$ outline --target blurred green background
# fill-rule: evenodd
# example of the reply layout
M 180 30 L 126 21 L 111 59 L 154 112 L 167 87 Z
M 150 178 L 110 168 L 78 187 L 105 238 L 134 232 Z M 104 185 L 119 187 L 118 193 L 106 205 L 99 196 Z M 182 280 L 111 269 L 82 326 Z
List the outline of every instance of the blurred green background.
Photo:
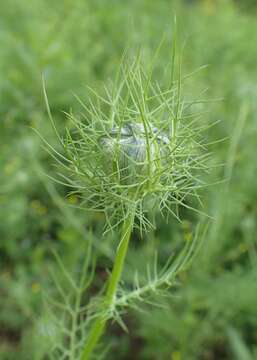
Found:
M 81 107 L 72 94 L 77 94 L 87 103 L 87 84 L 100 92 L 104 82 L 113 79 L 124 50 L 128 46 L 141 46 L 146 57 L 150 58 L 164 35 L 169 39 L 173 31 L 173 18 L 177 16 L 181 44 L 185 44 L 183 55 L 183 73 L 188 73 L 205 64 L 210 65 L 190 80 L 189 91 L 196 96 L 205 88 L 209 88 L 207 97 L 225 99 L 219 102 L 204 105 L 207 121 L 222 120 L 208 132 L 208 140 L 213 141 L 227 137 L 226 141 L 212 145 L 214 162 L 226 164 L 212 171 L 213 179 L 228 179 L 225 183 L 208 187 L 203 193 L 204 210 L 213 217 L 202 248 L 191 269 L 180 276 L 181 286 L 174 291 L 175 296 L 165 301 L 166 310 L 149 307 L 145 313 L 130 311 L 125 319 L 129 329 L 129 335 L 112 325 L 104 341 L 113 347 L 108 359 L 145 359 L 200 360 L 229 359 L 244 360 L 257 359 L 257 183 L 256 179 L 257 169 L 257 2 L 253 0 L 204 0 L 200 1 L 142 0 L 121 1 L 115 0 L 54 0 L 11 0 L 1 2 L 0 23 L 0 118 L 1 122 L 0 143 L 0 253 L 1 257 L 0 284 L 0 359 L 47 359 L 46 348 L 38 335 L 43 310 L 42 291 L 51 290 L 48 268 L 56 265 L 49 249 L 56 248 L 68 268 L 72 270 L 88 236 L 93 237 L 103 272 L 114 252 L 112 239 L 101 240 L 103 219 L 77 210 L 70 206 L 77 203 L 77 199 L 67 195 L 67 190 L 44 175 L 53 173 L 52 161 L 32 129 L 36 128 L 51 144 L 56 145 L 56 139 L 51 128 L 43 99 L 41 73 L 45 76 L 51 109 L 60 131 L 67 120 L 62 111 L 81 111 Z M 168 226 L 159 218 L 156 232 L 145 239 L 132 243 L 125 274 L 129 279 L 130 269 L 140 268 L 142 261 L 157 245 L 161 255 L 166 259 L 174 243 L 190 237 L 191 230 L 199 219 L 187 213 L 181 225 L 172 220 Z M 159 53 L 158 66 L 167 66 L 169 49 L 164 46 Z

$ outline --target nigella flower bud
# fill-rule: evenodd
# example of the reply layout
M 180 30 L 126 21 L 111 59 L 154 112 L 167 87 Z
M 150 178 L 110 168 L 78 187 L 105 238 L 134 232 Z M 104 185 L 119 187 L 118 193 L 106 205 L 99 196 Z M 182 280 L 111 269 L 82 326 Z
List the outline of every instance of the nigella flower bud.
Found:
M 71 113 L 69 117 L 70 123 L 66 130 L 66 137 L 59 136 L 54 123 L 52 124 L 57 135 L 59 142 L 63 147 L 63 153 L 49 147 L 65 174 L 60 173 L 61 183 L 65 182 L 69 188 L 81 198 L 81 206 L 88 210 L 99 211 L 105 213 L 107 229 L 112 229 L 117 226 L 133 212 L 142 231 L 152 226 L 151 221 L 146 213 L 156 205 L 162 214 L 169 213 L 177 217 L 177 205 L 188 207 L 185 199 L 190 195 L 197 196 L 196 191 L 202 185 L 197 176 L 198 170 L 206 169 L 207 154 L 202 154 L 203 147 L 202 142 L 199 138 L 199 129 L 205 128 L 201 124 L 194 129 L 197 120 L 185 104 L 183 93 L 184 82 L 175 65 L 181 63 L 173 57 L 169 73 L 174 75 L 178 73 L 180 77 L 171 79 L 163 78 L 161 82 L 152 78 L 159 73 L 153 67 L 141 62 L 141 54 L 137 54 L 131 65 L 126 61 L 120 66 L 115 82 L 102 89 L 99 95 L 92 89 L 92 97 L 85 102 L 79 101 L 87 113 L 78 117 Z M 51 114 L 44 88 L 44 94 L 49 115 Z M 193 120 L 187 121 L 189 116 Z
M 157 166 L 157 162 L 159 162 L 164 151 L 165 145 L 169 144 L 169 140 L 167 136 L 159 133 L 158 129 L 148 124 L 146 130 L 143 124 L 135 123 L 129 123 L 120 128 L 116 126 L 112 128 L 110 132 L 105 136 L 101 137 L 100 143 L 103 147 L 104 154 L 108 156 L 108 163 L 110 166 L 110 161 L 118 164 L 119 171 L 119 175 L 122 175 L 122 180 L 130 183 L 136 180 L 136 178 L 145 176 L 150 165 L 152 172 L 156 171 Z

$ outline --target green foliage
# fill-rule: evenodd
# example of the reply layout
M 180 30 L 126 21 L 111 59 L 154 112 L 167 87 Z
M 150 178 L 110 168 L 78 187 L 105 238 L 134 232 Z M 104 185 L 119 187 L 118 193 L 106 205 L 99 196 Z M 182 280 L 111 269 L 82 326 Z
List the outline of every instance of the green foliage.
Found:
M 208 98 L 224 98 L 214 104 L 197 104 L 198 112 L 208 108 L 203 124 L 221 121 L 207 131 L 208 142 L 212 143 L 213 160 L 210 166 L 224 162 L 226 167 L 213 170 L 209 182 L 222 177 L 230 181 L 202 190 L 204 210 L 214 218 L 193 267 L 180 275 L 178 285 L 171 290 L 171 298 L 163 300 L 164 309 L 140 306 L 141 312 L 135 311 L 123 317 L 129 333 L 125 333 L 114 325 L 110 324 L 104 344 L 111 346 L 112 359 L 130 359 L 132 352 L 135 359 L 255 359 L 257 355 L 256 267 L 257 258 L 256 243 L 257 188 L 256 183 L 256 109 L 257 81 L 256 69 L 257 47 L 256 17 L 253 13 L 239 12 L 240 7 L 228 1 L 177 2 L 144 0 L 127 2 L 109 1 L 61 1 L 54 2 L 35 0 L 29 2 L 12 0 L 1 5 L 0 36 L 2 47 L 0 58 L 1 125 L 0 144 L 0 198 L 1 272 L 0 359 L 43 359 L 49 343 L 39 344 L 38 333 L 45 321 L 42 300 L 42 289 L 51 294 L 56 292 L 49 274 L 49 267 L 57 267 L 49 249 L 56 249 L 69 271 L 81 272 L 79 259 L 87 240 L 92 236 L 92 245 L 97 257 L 96 279 L 90 291 L 95 295 L 106 279 L 106 268 L 110 268 L 114 255 L 114 239 L 109 234 L 103 242 L 101 238 L 104 220 L 100 214 L 89 215 L 76 209 L 78 202 L 77 196 L 68 196 L 65 187 L 53 183 L 44 173 L 55 173 L 50 165 L 52 161 L 41 146 L 41 141 L 29 127 L 34 126 L 52 145 L 59 147 L 52 132 L 43 98 L 41 74 L 45 76 L 52 114 L 62 135 L 68 119 L 61 111 L 72 112 L 76 117 L 80 116 L 80 105 L 70 92 L 76 93 L 88 107 L 88 91 L 85 86 L 89 85 L 102 94 L 102 82 L 114 77 L 124 50 L 127 46 L 142 46 L 147 62 L 160 42 L 164 32 L 169 40 L 172 33 L 173 18 L 176 11 L 181 42 L 186 40 L 183 56 L 183 74 L 189 73 L 205 63 L 210 66 L 193 76 L 186 89 L 190 100 L 205 88 L 209 88 Z M 184 240 L 192 238 L 192 231 L 200 218 L 184 209 L 181 225 L 172 220 L 168 226 L 160 217 L 156 219 L 156 230 L 141 239 L 135 234 L 129 253 L 123 280 L 134 289 L 136 268 L 141 278 L 141 284 L 147 283 L 146 259 L 153 259 L 157 246 L 159 250 L 159 265 L 163 267 L 170 253 L 179 251 Z M 168 47 L 163 47 L 159 53 L 155 77 L 162 79 L 167 60 L 170 56 Z M 217 139 L 227 138 L 225 142 L 216 143 Z

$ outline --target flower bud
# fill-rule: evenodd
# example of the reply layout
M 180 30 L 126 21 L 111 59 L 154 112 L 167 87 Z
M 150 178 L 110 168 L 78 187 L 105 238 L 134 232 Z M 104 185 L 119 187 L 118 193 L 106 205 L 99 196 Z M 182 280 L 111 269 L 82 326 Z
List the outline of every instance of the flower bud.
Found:
M 134 181 L 139 181 L 138 177 L 145 177 L 150 166 L 152 173 L 157 169 L 157 162 L 160 162 L 161 155 L 166 145 L 169 144 L 169 139 L 164 135 L 159 133 L 158 129 L 147 124 L 148 128 L 146 130 L 143 124 L 135 123 L 129 123 L 122 127 L 113 127 L 111 131 L 105 136 L 101 137 L 100 143 L 103 147 L 104 153 L 108 156 L 107 160 L 117 163 L 119 168 L 119 174 L 122 175 L 122 180 L 130 183 Z

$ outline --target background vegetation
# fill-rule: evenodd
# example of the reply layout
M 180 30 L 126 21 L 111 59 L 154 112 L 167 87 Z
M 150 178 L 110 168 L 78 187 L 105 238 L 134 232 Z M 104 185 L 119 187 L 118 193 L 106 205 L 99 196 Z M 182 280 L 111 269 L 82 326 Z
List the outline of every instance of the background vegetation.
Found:
M 188 92 L 194 97 L 208 87 L 208 98 L 224 100 L 204 105 L 206 121 L 222 120 L 208 131 L 208 140 L 228 139 L 212 146 L 214 162 L 226 164 L 212 171 L 212 179 L 225 178 L 225 183 L 209 187 L 203 193 L 204 210 L 213 218 L 201 250 L 191 269 L 180 276 L 179 286 L 171 290 L 173 297 L 163 301 L 165 309 L 146 307 L 144 313 L 133 311 L 124 317 L 130 333 L 124 333 L 117 325 L 111 325 L 104 340 L 112 349 L 109 359 L 163 359 L 182 360 L 201 359 L 205 360 L 228 359 L 248 360 L 257 358 L 257 284 L 256 280 L 257 252 L 256 246 L 257 218 L 257 163 L 256 159 L 257 133 L 256 119 L 257 107 L 257 75 L 256 64 L 257 54 L 256 1 L 167 1 L 133 0 L 129 1 L 105 0 L 54 1 L 44 0 L 10 0 L 1 4 L 0 25 L 0 117 L 1 121 L 0 144 L 0 252 L 1 256 L 0 283 L 0 359 L 46 359 L 47 344 L 39 333 L 45 319 L 41 293 L 54 291 L 48 270 L 57 266 L 50 249 L 57 249 L 68 269 L 75 272 L 77 261 L 89 237 L 95 245 L 94 250 L 98 257 L 96 288 L 106 277 L 106 270 L 114 254 L 113 239 L 109 236 L 104 241 L 101 237 L 103 218 L 88 214 L 69 206 L 77 203 L 77 198 L 67 195 L 67 190 L 44 175 L 53 172 L 52 161 L 42 146 L 42 142 L 30 128 L 35 128 L 54 145 L 56 141 L 50 125 L 43 99 L 41 73 L 46 77 L 48 95 L 52 112 L 61 131 L 66 123 L 63 111 L 82 111 L 72 92 L 87 101 L 87 84 L 100 91 L 104 83 L 113 78 L 125 48 L 141 46 L 146 58 L 151 56 L 165 33 L 167 40 L 171 37 L 175 12 L 178 18 L 180 42 L 185 45 L 183 56 L 183 73 L 189 73 L 204 64 L 210 65 L 192 77 L 188 85 Z M 192 231 L 199 218 L 185 212 L 181 225 L 174 220 L 167 225 L 162 219 L 158 220 L 156 231 L 143 240 L 135 238 L 132 243 L 124 276 L 129 280 L 134 268 L 141 268 L 143 259 L 147 259 L 157 245 L 161 257 L 166 258 L 177 243 L 190 239 Z M 160 73 L 167 64 L 170 49 L 165 45 L 160 51 L 158 66 Z

